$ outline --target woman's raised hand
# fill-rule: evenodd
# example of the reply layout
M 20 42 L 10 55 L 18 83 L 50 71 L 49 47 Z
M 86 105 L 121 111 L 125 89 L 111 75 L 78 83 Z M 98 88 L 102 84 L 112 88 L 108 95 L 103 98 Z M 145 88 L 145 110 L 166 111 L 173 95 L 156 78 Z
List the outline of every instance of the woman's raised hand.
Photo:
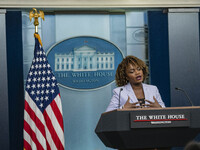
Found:
M 130 103 L 130 97 L 128 97 L 128 99 L 124 105 L 123 108 L 140 108 L 141 106 L 136 105 L 140 103 L 138 102 L 134 103 Z
M 155 102 L 150 101 L 148 100 L 144 100 L 146 101 L 150 104 L 145 104 L 143 105 L 151 108 L 161 108 L 161 107 L 156 98 L 153 96 L 153 98 Z

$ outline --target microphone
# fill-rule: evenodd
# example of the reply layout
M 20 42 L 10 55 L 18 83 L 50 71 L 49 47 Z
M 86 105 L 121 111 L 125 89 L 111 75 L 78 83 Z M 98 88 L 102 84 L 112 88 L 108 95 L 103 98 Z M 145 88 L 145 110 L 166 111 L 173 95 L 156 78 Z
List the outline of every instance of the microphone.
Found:
M 186 92 L 186 91 L 180 88 L 175 87 L 175 90 L 182 91 L 184 93 L 191 105 L 191 106 L 195 106 L 194 105 Z
M 119 103 L 118 108 L 120 108 L 120 101 L 121 95 L 121 91 L 123 91 L 123 88 L 120 88 L 119 95 Z

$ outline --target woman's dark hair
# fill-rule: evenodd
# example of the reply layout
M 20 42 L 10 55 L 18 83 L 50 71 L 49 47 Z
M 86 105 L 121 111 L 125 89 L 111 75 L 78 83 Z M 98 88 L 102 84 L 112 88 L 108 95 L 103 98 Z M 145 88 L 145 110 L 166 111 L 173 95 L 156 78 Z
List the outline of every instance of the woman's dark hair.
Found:
M 134 56 L 127 56 L 127 58 L 126 56 L 118 66 L 118 69 L 117 67 L 115 78 L 117 87 L 118 86 L 123 86 L 127 84 L 129 82 L 126 77 L 127 77 L 126 72 L 126 70 L 129 65 L 129 64 L 136 65 L 142 69 L 144 76 L 144 81 L 148 75 L 148 68 L 144 62 L 138 58 Z

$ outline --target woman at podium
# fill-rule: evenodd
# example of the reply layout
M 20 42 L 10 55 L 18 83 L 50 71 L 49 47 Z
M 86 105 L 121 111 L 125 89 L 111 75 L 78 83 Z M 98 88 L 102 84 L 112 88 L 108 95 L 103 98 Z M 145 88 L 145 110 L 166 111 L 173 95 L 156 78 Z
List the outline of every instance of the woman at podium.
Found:
M 143 82 L 146 78 L 148 74 L 148 68 L 144 62 L 138 58 L 134 56 L 126 56 L 118 66 L 115 77 L 116 83 L 118 87 L 113 90 L 113 95 L 111 99 L 110 103 L 105 111 L 109 111 L 117 109 L 125 109 L 137 108 L 150 107 L 154 108 L 165 107 L 165 105 L 161 98 L 161 96 L 157 87 L 156 86 L 143 83 Z

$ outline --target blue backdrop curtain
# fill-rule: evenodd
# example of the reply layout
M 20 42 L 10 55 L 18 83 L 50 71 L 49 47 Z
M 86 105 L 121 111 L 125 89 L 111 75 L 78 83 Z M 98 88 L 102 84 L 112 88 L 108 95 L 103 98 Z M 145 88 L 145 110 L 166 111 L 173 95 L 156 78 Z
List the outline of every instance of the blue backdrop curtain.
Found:
M 24 96 L 23 69 L 23 60 L 22 39 L 22 20 L 21 11 L 7 11 L 6 14 L 6 33 L 7 59 L 8 81 L 8 89 L 9 119 L 9 135 L 10 139 L 9 143 L 10 150 L 22 150 L 23 148 L 23 120 L 24 100 Z
M 149 61 L 150 79 L 150 83 L 157 86 L 164 102 L 167 107 L 170 106 L 170 91 L 169 62 L 169 52 L 168 31 L 168 17 L 167 13 L 163 13 L 162 11 L 148 11 L 148 22 L 149 34 L 148 32 L 149 40 L 149 44 L 148 42 L 149 48 Z

